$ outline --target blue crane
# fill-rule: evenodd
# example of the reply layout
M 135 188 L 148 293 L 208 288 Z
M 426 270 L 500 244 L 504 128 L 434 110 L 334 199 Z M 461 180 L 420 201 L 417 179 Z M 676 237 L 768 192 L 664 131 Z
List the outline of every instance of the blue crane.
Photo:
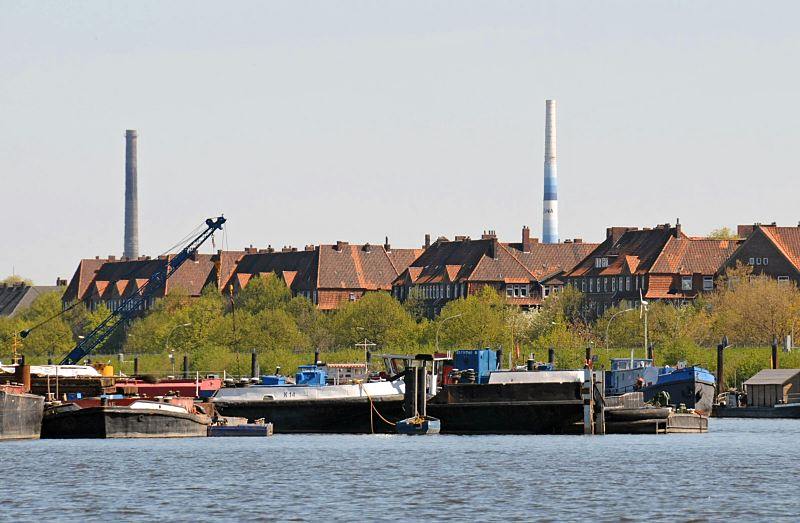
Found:
M 183 263 L 195 254 L 203 243 L 217 231 L 221 229 L 226 220 L 223 216 L 214 219 L 210 218 L 205 221 L 206 229 L 186 244 L 180 252 L 167 261 L 166 265 L 152 274 L 146 282 L 140 286 L 134 293 L 124 300 L 93 330 L 80 341 L 61 361 L 61 365 L 76 365 L 86 356 L 105 342 L 121 324 L 130 319 L 139 311 L 144 310 L 147 300 L 151 299 L 165 284 L 167 279 L 174 274 Z M 31 331 L 23 331 L 24 336 Z

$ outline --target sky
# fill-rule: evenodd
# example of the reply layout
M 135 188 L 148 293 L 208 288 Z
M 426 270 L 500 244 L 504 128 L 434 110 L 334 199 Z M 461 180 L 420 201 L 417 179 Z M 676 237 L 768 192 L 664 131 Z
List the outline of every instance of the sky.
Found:
M 0 0 L 0 209 L 4 224 L 0 242 L 0 279 L 13 272 L 45 285 L 72 274 L 81 258 L 122 254 L 123 244 L 125 129 L 138 129 L 140 253 L 155 256 L 165 251 L 209 216 L 226 215 L 226 232 L 203 250 L 329 243 L 389 241 L 395 247 L 420 246 L 425 234 L 478 236 L 490 228 L 504 241 L 518 241 L 523 224 L 541 236 L 545 99 L 557 99 L 560 236 L 600 241 L 607 226 L 651 226 L 679 219 L 686 233 L 699 236 L 719 227 L 759 221 L 797 225 L 800 154 L 800 35 L 798 2 L 449 1 L 133 2 L 35 2 Z

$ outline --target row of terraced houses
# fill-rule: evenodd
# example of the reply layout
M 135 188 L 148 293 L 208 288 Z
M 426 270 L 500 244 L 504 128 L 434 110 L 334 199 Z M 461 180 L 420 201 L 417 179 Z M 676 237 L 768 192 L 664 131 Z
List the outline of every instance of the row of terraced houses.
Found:
M 342 241 L 327 245 L 308 245 L 303 248 L 258 249 L 251 246 L 241 251 L 219 251 L 215 254 L 201 254 L 184 264 L 168 281 L 158 298 L 178 291 L 196 297 L 208 286 L 236 294 L 257 276 L 270 273 L 283 280 L 294 296 L 305 296 L 321 310 L 334 310 L 373 291 L 387 291 L 400 301 L 417 299 L 430 316 L 437 315 L 448 301 L 477 293 L 486 285 L 500 291 L 509 302 L 527 309 L 536 308 L 550 294 L 570 284 L 584 293 L 591 312 L 598 314 L 619 303 L 635 304 L 640 295 L 649 300 L 686 301 L 713 290 L 719 275 L 738 262 L 753 267 L 753 274 L 765 274 L 778 280 L 800 284 L 800 226 L 783 228 L 774 223 L 738 226 L 736 238 L 719 240 L 685 235 L 680 224 L 664 224 L 651 228 L 609 227 L 601 244 L 574 239 L 555 244 L 544 244 L 531 237 L 529 228 L 523 227 L 520 242 L 504 243 L 490 230 L 477 239 L 459 235 L 452 239 L 440 237 L 431 243 L 429 235 L 420 248 L 393 248 L 387 239 L 383 244 L 352 244 Z M 110 257 L 81 260 L 63 295 L 64 306 L 83 299 L 91 308 L 102 302 L 113 308 L 138 288 L 155 270 L 167 263 L 168 257 L 128 259 Z

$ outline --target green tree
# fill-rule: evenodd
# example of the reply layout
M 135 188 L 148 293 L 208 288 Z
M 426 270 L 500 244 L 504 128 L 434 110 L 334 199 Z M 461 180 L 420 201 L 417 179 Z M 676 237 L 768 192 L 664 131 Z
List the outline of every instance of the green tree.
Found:
M 489 347 L 493 348 L 502 347 L 509 349 L 513 346 L 513 333 L 508 322 L 513 310 L 506 302 L 505 298 L 489 286 L 485 286 L 478 294 L 471 295 L 465 298 L 451 301 L 443 308 L 440 315 L 431 325 L 431 330 L 439 328 L 439 340 L 440 348 L 460 349 Z
M 386 292 L 369 292 L 356 302 L 350 302 L 335 312 L 331 321 L 332 332 L 336 348 L 348 348 L 365 338 L 377 345 L 376 349 L 408 352 L 418 348 L 419 329 L 415 321 L 401 305 Z
M 22 277 L 18 275 L 10 275 L 0 281 L 0 284 L 14 285 L 15 284 L 23 284 L 29 286 L 33 285 L 32 280 Z
M 725 240 L 729 240 L 736 239 L 737 235 L 731 229 L 727 227 L 721 227 L 711 231 L 708 235 L 708 238 L 713 239 Z
M 61 292 L 56 291 L 40 295 L 32 302 L 30 306 L 18 315 L 17 327 L 21 329 L 29 329 L 35 327 L 27 337 L 22 340 L 23 354 L 31 356 L 49 356 L 58 357 L 65 354 L 75 345 L 72 331 L 62 315 Z
M 235 305 L 238 309 L 246 311 L 254 314 L 262 310 L 271 309 L 279 309 L 285 307 L 292 298 L 291 292 L 282 280 L 281 280 L 273 273 L 268 273 L 251 279 L 244 289 L 241 290 L 235 300 Z

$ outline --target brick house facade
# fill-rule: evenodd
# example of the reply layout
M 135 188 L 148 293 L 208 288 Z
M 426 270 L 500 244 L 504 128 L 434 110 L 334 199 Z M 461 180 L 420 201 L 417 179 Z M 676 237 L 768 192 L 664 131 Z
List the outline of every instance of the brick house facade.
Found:
M 800 224 L 796 227 L 782 227 L 773 223 L 768 225 L 757 224 L 751 225 L 740 225 L 737 231 L 740 237 L 745 238 L 724 264 L 725 268 L 732 268 L 736 266 L 737 262 L 751 267 L 754 275 L 766 275 L 780 281 L 793 282 L 800 286 Z
M 523 230 L 522 242 L 517 244 L 501 243 L 493 231 L 485 232 L 479 240 L 473 240 L 466 236 L 458 236 L 452 241 L 442 237 L 438 239 L 402 273 L 393 282 L 393 294 L 400 302 L 412 298 L 420 300 L 427 315 L 432 317 L 440 313 L 443 306 L 450 301 L 479 293 L 486 285 L 505 295 L 509 303 L 525 308 L 539 307 L 547 293 L 555 290 L 562 284 L 552 277 L 550 287 L 542 287 L 539 277 L 561 275 L 595 246 L 590 244 L 570 243 L 544 245 L 531 238 L 529 230 L 526 226 Z

